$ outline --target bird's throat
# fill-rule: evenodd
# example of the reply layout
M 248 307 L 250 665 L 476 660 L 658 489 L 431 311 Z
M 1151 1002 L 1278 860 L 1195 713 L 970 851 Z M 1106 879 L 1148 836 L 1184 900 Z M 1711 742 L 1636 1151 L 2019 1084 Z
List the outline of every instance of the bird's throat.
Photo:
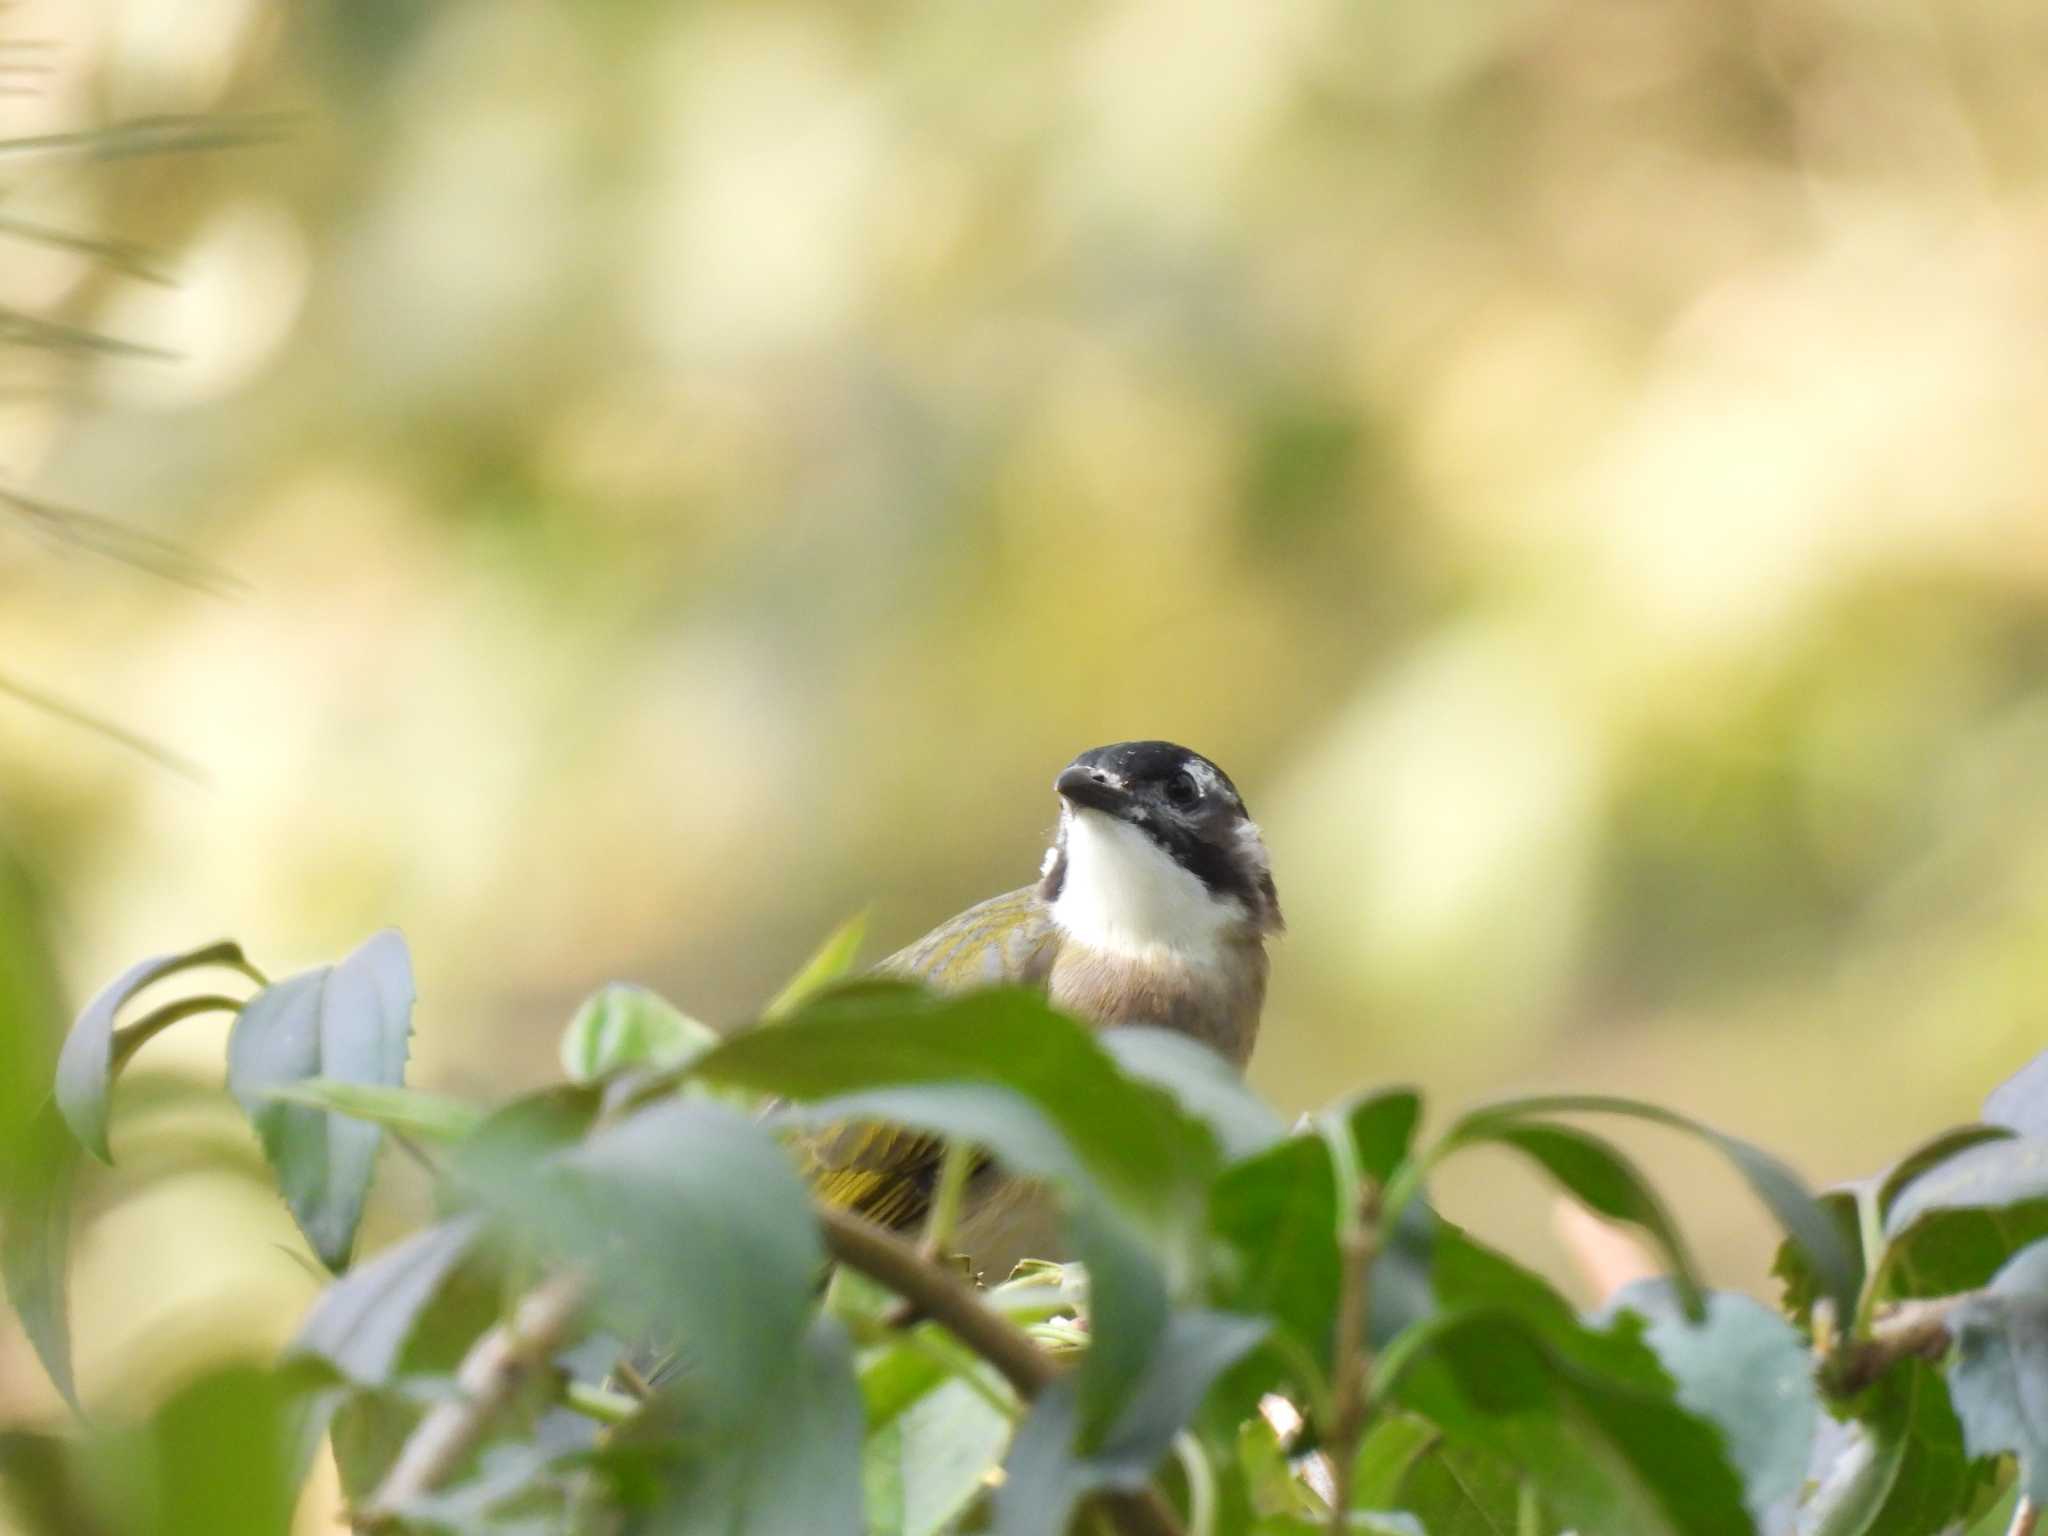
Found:
M 1103 812 L 1071 807 L 1064 816 L 1061 841 L 1048 879 L 1058 879 L 1050 906 L 1054 921 L 1069 938 L 1107 956 L 1207 967 L 1220 964 L 1227 946 L 1245 937 L 1248 916 L 1241 901 L 1217 894 L 1140 829 Z

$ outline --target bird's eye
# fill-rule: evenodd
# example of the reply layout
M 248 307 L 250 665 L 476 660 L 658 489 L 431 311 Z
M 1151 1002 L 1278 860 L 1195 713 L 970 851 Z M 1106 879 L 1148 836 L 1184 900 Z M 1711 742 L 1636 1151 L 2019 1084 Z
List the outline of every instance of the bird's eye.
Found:
M 1165 791 L 1168 800 L 1177 805 L 1186 805 L 1198 798 L 1199 789 L 1191 775 L 1183 771 L 1174 775 L 1166 784 Z

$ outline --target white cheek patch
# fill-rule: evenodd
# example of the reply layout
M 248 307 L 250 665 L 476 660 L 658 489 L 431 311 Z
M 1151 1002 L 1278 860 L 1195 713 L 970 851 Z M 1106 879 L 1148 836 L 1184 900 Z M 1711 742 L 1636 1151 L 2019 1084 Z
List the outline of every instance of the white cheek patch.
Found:
M 1110 954 L 1153 959 L 1172 958 L 1195 964 L 1215 964 L 1226 932 L 1243 924 L 1248 914 L 1237 899 L 1216 896 L 1197 877 L 1179 865 L 1145 833 L 1116 818 L 1097 811 L 1069 807 L 1063 814 L 1066 873 L 1051 915 L 1062 930 L 1081 943 Z

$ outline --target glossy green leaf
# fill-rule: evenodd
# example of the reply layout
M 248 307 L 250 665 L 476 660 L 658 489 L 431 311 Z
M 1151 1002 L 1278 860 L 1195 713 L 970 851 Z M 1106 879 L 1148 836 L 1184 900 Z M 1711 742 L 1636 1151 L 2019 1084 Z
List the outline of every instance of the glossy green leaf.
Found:
M 112 1162 L 108 1138 L 109 1099 L 117 1067 L 113 1025 L 118 1011 L 139 992 L 158 981 L 187 970 L 220 965 L 253 974 L 237 943 L 222 941 L 182 952 L 158 956 L 136 963 L 94 997 L 78 1017 L 63 1045 L 57 1068 L 55 1099 L 63 1118 L 81 1144 L 103 1162 Z
M 1987 1098 L 1981 1117 L 1985 1122 L 2010 1129 L 2023 1136 L 2048 1138 L 2048 1051 L 2042 1051 L 2016 1073 L 1993 1090 Z
M 614 983 L 599 990 L 583 1003 L 563 1035 L 560 1052 L 564 1070 L 573 1082 L 590 1083 L 624 1070 L 636 1068 L 667 1069 L 687 1062 L 718 1043 L 719 1034 L 708 1026 L 685 1015 L 655 993 L 638 986 Z
M 1090 1029 L 1055 1010 L 1037 992 L 1005 987 L 945 998 L 900 982 L 854 983 L 823 996 L 784 1021 L 731 1038 L 695 1063 L 692 1076 L 827 1106 L 830 1114 L 890 1121 L 986 1145 L 1014 1170 L 1106 1193 L 1142 1223 L 1181 1219 L 1220 1162 L 1214 1135 L 1161 1089 L 1126 1075 Z
M 1748 1297 L 1728 1292 L 1711 1293 L 1702 1320 L 1690 1321 L 1669 1282 L 1657 1278 L 1626 1287 L 1606 1307 L 1603 1319 L 1625 1310 L 1645 1319 L 1643 1338 L 1674 1381 L 1678 1404 L 1720 1428 L 1730 1459 L 1743 1479 L 1748 1508 L 1760 1524 L 1771 1508 L 1794 1498 L 1805 1479 L 1810 1451 L 1821 1414 L 1809 1352 L 1803 1340 L 1785 1320 Z
M 1960 1303 L 1949 1319 L 1954 1348 L 1946 1379 L 1968 1453 L 1977 1458 L 2009 1453 L 2018 1459 L 2020 1483 L 2027 1497 L 2048 1504 L 2048 1242 L 2036 1242 L 2005 1263 L 1984 1293 Z
M 1512 1101 L 1478 1110 L 1461 1118 L 1444 1137 L 1444 1144 L 1453 1144 L 1491 1120 L 1522 1120 L 1566 1114 L 1617 1114 L 1682 1131 L 1712 1146 L 1733 1165 L 1778 1222 L 1788 1239 L 1799 1249 L 1820 1293 L 1831 1298 L 1843 1318 L 1852 1314 L 1863 1276 L 1854 1247 L 1844 1243 L 1834 1220 L 1797 1175 L 1779 1159 L 1745 1141 L 1720 1132 L 1683 1114 L 1641 1101 L 1607 1095 L 1549 1095 Z
M 1097 1038 L 1122 1070 L 1131 1077 L 1166 1089 L 1185 1112 L 1208 1124 L 1228 1162 L 1255 1155 L 1281 1140 L 1287 1131 L 1279 1115 L 1247 1089 L 1241 1074 L 1219 1054 L 1185 1034 L 1155 1027 L 1133 1026 L 1106 1030 Z
M 1172 1315 L 1162 1348 L 1156 1351 L 1119 1419 L 1093 1444 L 1086 1443 L 1075 1378 L 1062 1378 L 1038 1399 L 1016 1436 L 994 1504 L 997 1536 L 1058 1536 L 1081 1498 L 1097 1489 L 1134 1489 L 1143 1485 L 1166 1454 L 1175 1434 L 1192 1419 L 1214 1381 L 1262 1339 L 1265 1325 L 1256 1320 L 1216 1313 L 1187 1311 Z
M 781 1147 L 760 1125 L 720 1104 L 669 1100 L 642 1109 L 557 1152 L 505 1156 L 476 1166 L 483 1194 L 500 1220 L 527 1230 L 564 1256 L 594 1266 L 600 1314 L 620 1337 L 674 1339 L 688 1371 L 716 1385 L 715 1405 L 719 1413 L 745 1419 L 755 1404 L 781 1390 L 793 1368 L 825 1257 L 804 1186 Z
M 472 1213 L 439 1222 L 390 1247 L 327 1288 L 301 1326 L 288 1351 L 295 1355 L 313 1355 L 328 1361 L 346 1378 L 361 1385 L 383 1386 L 392 1380 L 400 1355 L 418 1317 L 482 1233 L 483 1222 Z
M 403 940 L 394 930 L 384 930 L 339 962 L 271 984 L 246 1003 L 229 1036 L 228 1086 L 253 1122 L 292 1213 L 321 1260 L 337 1272 L 347 1265 L 382 1133 L 380 1126 L 273 1097 L 273 1088 L 316 1078 L 367 1085 L 399 1086 L 403 1079 L 415 995 L 410 959 Z
M 269 1099 L 342 1115 L 426 1142 L 455 1145 L 473 1135 L 487 1119 L 487 1112 L 462 1100 L 415 1089 L 316 1078 L 275 1085 L 264 1091 Z
M 1922 1536 L 1940 1529 L 1965 1510 L 1981 1474 L 1971 1466 L 1960 1427 L 1941 1376 L 1930 1366 L 1914 1359 L 1892 1369 L 1858 1405 L 1863 1421 L 1855 1427 L 1851 1445 L 1836 1461 L 1802 1511 L 1802 1531 L 1815 1536 Z
M 1385 1185 L 1409 1154 L 1421 1114 L 1421 1098 L 1413 1089 L 1393 1088 L 1370 1093 L 1338 1110 L 1349 1127 L 1361 1172 Z
M 69 1405 L 79 1410 L 72 1360 L 68 1297 L 69 1252 L 73 1188 L 80 1156 L 80 1146 L 65 1126 L 53 1101 L 46 1101 L 7 1152 L 0 1189 L 0 1280 L 4 1280 L 6 1295 L 49 1378 Z
M 1607 1219 L 1641 1229 L 1655 1242 L 1671 1265 L 1672 1279 L 1684 1309 L 1695 1318 L 1703 1313 L 1704 1301 L 1694 1266 L 1676 1222 L 1650 1183 L 1616 1146 L 1575 1127 L 1535 1121 L 1487 1118 L 1472 1123 L 1457 1139 L 1456 1145 L 1491 1143 L 1516 1149 L 1538 1164 L 1588 1208 Z
M 786 1018 L 812 999 L 850 974 L 866 933 L 867 913 L 863 911 L 843 922 L 819 947 L 763 1011 L 762 1018 L 770 1022 Z

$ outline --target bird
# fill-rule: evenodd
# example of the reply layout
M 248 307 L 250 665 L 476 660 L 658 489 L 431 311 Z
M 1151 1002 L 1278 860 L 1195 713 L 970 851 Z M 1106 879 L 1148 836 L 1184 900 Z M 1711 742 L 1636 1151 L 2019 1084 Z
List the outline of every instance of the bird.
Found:
M 1192 1035 L 1242 1071 L 1256 1042 L 1269 972 L 1266 942 L 1285 930 L 1265 839 L 1228 774 L 1203 754 L 1164 740 L 1133 740 L 1082 751 L 1053 781 L 1060 819 L 1035 881 L 971 906 L 875 966 L 875 973 L 951 993 L 1008 983 L 1040 989 L 1053 1005 L 1097 1027 L 1144 1024 Z M 929 1210 L 945 1148 L 938 1138 L 862 1121 L 826 1128 L 805 1145 L 805 1171 L 819 1200 L 900 1231 L 917 1227 Z M 1058 1259 L 1060 1239 L 1052 1203 L 983 1160 L 973 1172 L 952 1249 L 977 1276 L 1001 1278 L 1022 1258 Z

